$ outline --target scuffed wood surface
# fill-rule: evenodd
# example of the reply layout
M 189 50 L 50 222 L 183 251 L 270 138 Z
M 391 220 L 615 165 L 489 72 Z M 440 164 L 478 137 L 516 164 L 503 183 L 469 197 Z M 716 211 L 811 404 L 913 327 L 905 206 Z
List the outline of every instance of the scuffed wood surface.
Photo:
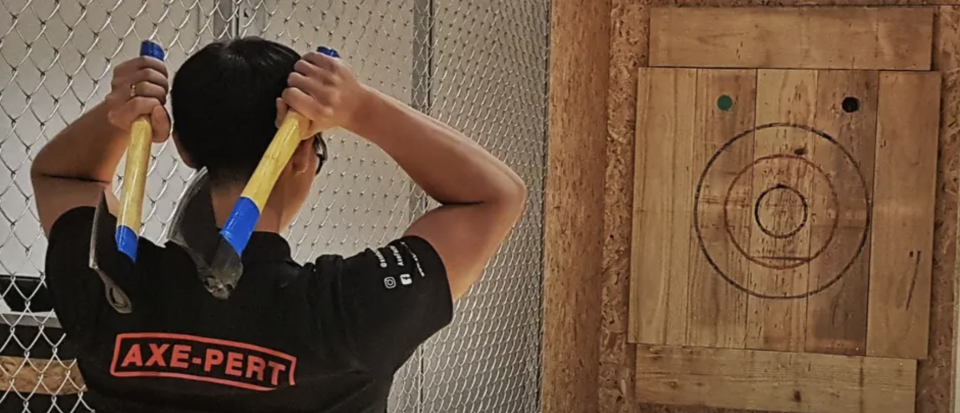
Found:
M 600 342 L 599 411 L 603 413 L 747 413 L 739 410 L 645 405 L 636 402 L 635 387 L 636 346 L 627 343 L 627 332 L 633 192 L 634 152 L 638 68 L 648 66 L 649 12 L 651 6 L 728 6 L 862 5 L 955 4 L 959 2 L 933 2 L 918 0 L 873 0 L 827 1 L 793 0 L 780 1 L 758 0 L 687 0 L 677 1 L 613 0 L 610 27 L 610 84 L 607 99 L 608 114 L 604 203 L 602 297 L 603 303 Z M 960 116 L 957 109 L 960 105 L 960 7 L 938 7 L 935 19 L 933 68 L 942 72 L 941 106 L 942 110 L 937 171 L 933 267 L 931 285 L 931 324 L 928 358 L 918 365 L 917 413 L 952 413 L 955 334 L 957 206 L 960 191 Z

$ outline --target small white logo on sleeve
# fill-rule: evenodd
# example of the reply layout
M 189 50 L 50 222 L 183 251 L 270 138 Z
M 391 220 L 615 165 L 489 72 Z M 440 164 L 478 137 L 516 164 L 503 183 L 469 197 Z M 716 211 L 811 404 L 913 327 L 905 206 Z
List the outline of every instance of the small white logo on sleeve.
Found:
M 396 281 L 394 277 L 388 277 L 384 278 L 384 286 L 388 289 L 394 289 L 396 286 Z
M 374 253 L 378 259 L 381 268 L 387 268 L 387 263 L 385 258 L 381 253 L 379 250 L 373 250 Z
M 399 251 L 396 247 L 391 245 L 389 247 L 393 254 L 396 260 L 398 266 L 403 267 L 404 265 L 403 259 Z
M 426 275 L 420 265 L 419 258 L 409 246 L 406 243 L 402 242 L 400 244 L 409 252 L 413 260 L 415 265 L 418 272 L 421 277 L 425 277 Z
M 410 275 L 405 273 L 400 275 L 400 280 L 402 285 L 410 285 L 413 283 L 412 278 Z

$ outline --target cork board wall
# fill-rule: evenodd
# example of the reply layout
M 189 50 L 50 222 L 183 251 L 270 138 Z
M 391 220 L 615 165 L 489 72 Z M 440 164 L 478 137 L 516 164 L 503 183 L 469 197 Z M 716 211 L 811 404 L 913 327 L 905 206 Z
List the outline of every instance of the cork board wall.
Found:
M 611 16 L 611 58 L 608 103 L 609 115 L 604 203 L 604 233 L 599 405 L 601 412 L 618 412 L 734 413 L 734 410 L 640 405 L 634 396 L 637 347 L 628 343 L 628 310 L 634 162 L 638 69 L 649 64 L 649 18 L 651 7 L 676 5 L 687 6 L 791 6 L 801 2 L 738 1 L 684 2 L 680 4 L 631 0 L 614 0 Z M 942 73 L 939 148 L 936 169 L 936 192 L 930 304 L 931 309 L 927 358 L 918 364 L 916 412 L 952 412 L 955 295 L 956 281 L 957 191 L 960 127 L 956 110 L 960 95 L 957 87 L 960 62 L 960 8 L 950 5 L 935 6 L 934 27 L 933 69 Z M 856 1 L 858 5 L 885 5 L 881 2 Z M 828 3 L 804 2 L 803 4 L 824 4 Z

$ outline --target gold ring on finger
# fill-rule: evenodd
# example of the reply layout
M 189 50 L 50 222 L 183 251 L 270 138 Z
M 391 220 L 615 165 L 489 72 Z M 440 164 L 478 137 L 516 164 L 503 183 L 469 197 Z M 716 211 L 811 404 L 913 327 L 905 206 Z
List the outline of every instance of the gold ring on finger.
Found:
M 132 84 L 130 88 L 130 98 L 133 98 L 137 96 L 136 89 L 136 84 Z

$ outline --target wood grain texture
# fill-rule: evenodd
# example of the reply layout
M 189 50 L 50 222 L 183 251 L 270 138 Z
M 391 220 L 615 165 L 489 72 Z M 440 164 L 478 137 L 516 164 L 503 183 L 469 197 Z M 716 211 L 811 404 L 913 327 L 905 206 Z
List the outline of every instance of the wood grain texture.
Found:
M 929 70 L 931 59 L 933 8 L 825 8 L 741 8 L 733 9 L 711 8 L 657 8 L 652 11 L 651 24 L 650 56 L 651 66 L 759 68 L 850 69 Z
M 815 170 L 793 158 L 770 158 L 799 151 L 806 154 L 809 149 L 809 131 L 791 128 L 769 128 L 756 131 L 754 160 L 759 160 L 750 171 L 753 189 L 751 197 L 736 204 L 748 220 L 756 213 L 747 252 L 759 262 L 750 262 L 747 289 L 776 297 L 804 295 L 808 288 L 809 266 L 800 261 L 810 254 L 813 225 L 807 225 L 812 213 L 808 213 L 806 197 L 811 193 Z M 783 123 L 811 125 L 816 111 L 817 73 L 813 71 L 783 70 L 759 70 L 758 75 L 756 125 Z M 789 299 L 771 299 L 748 295 L 748 328 L 746 348 L 787 351 L 798 351 L 803 349 L 806 319 L 806 297 Z
M 694 118 L 696 113 L 697 71 L 692 69 L 642 69 L 639 77 L 637 113 L 638 118 L 635 185 L 632 259 L 630 331 L 631 342 L 684 345 L 687 327 L 688 281 L 691 249 L 694 172 L 692 166 L 694 147 Z
M 611 15 L 611 47 L 610 86 L 607 103 L 609 118 L 606 153 L 603 254 L 603 300 L 601 332 L 600 385 L 600 413 L 747 413 L 742 410 L 692 406 L 669 406 L 638 402 L 635 394 L 636 346 L 627 342 L 628 309 L 635 137 L 637 77 L 638 69 L 647 66 L 650 29 L 650 9 L 654 6 L 724 6 L 867 5 L 930 5 L 927 0 L 855 0 L 851 1 L 791 0 L 776 1 L 756 0 L 614 0 Z M 953 412 L 954 376 L 956 260 L 958 185 L 960 181 L 960 112 L 947 109 L 960 107 L 960 12 L 957 7 L 938 7 L 934 68 L 943 72 L 942 115 L 938 164 L 936 220 L 931 306 L 930 357 L 918 364 L 917 413 Z
M 746 333 L 746 296 L 717 274 L 713 265 L 721 265 L 730 270 L 732 276 L 743 274 L 746 263 L 728 241 L 727 229 L 741 238 L 749 238 L 750 223 L 748 219 L 725 223 L 723 199 L 701 195 L 695 213 L 694 228 L 698 235 L 690 238 L 690 251 L 709 250 L 714 264 L 710 263 L 704 253 L 691 254 L 689 289 L 689 319 L 687 327 L 686 345 L 732 348 L 744 348 Z M 752 129 L 755 116 L 756 70 L 716 70 L 698 69 L 695 127 L 696 139 L 691 167 L 698 179 L 716 153 L 733 137 Z M 753 158 L 753 145 L 746 144 L 727 151 L 727 156 L 718 159 L 709 165 L 714 177 L 732 177 Z M 720 183 L 710 179 L 704 179 L 704 187 L 726 188 L 731 182 Z M 736 191 L 741 196 L 750 197 L 751 185 L 743 182 Z M 724 98 L 730 99 L 733 105 L 728 109 L 720 109 L 718 102 Z M 701 192 L 716 193 L 716 190 L 700 188 Z
M 631 343 L 683 345 L 807 352 L 807 334 L 814 352 L 862 355 L 865 350 L 869 227 L 877 102 L 878 76 L 876 71 L 733 70 L 642 68 L 638 83 L 637 138 L 631 292 Z M 687 231 L 695 221 L 696 232 Z M 749 98 L 756 92 L 756 104 Z
M 552 8 L 550 62 L 547 173 L 545 203 L 543 367 L 541 392 L 543 411 L 547 413 L 595 413 L 598 409 L 598 372 L 601 299 L 600 285 L 597 281 L 602 269 L 602 251 L 604 151 L 603 141 L 606 134 L 606 94 L 608 90 L 610 1 L 580 1 L 557 2 Z M 592 30 L 582 30 L 583 25 L 588 25 Z
M 910 360 L 747 350 L 666 347 L 638 345 L 637 368 L 637 393 L 640 400 L 665 404 L 676 404 L 789 412 L 848 413 L 882 412 L 887 413 L 914 413 L 916 361 Z
M 937 145 L 939 113 L 940 74 L 936 72 L 918 73 L 889 72 L 880 74 L 876 161 L 878 167 L 874 180 L 874 213 L 872 233 L 867 341 L 867 356 L 924 359 L 927 354 L 933 243 Z
M 844 155 L 828 145 L 818 145 L 810 151 L 812 160 L 835 178 L 832 182 L 841 205 L 829 207 L 827 213 L 831 216 L 813 219 L 814 227 L 821 220 L 828 226 L 834 218 L 838 225 L 830 227 L 835 248 L 826 251 L 823 259 L 812 262 L 810 267 L 809 288 L 829 282 L 840 270 L 847 268 L 833 286 L 807 299 L 807 321 L 804 346 L 806 352 L 858 355 L 864 355 L 866 347 L 867 286 L 870 254 L 869 242 L 863 243 L 860 253 L 856 252 L 863 240 L 863 231 L 866 226 L 865 215 L 871 205 L 865 200 L 873 186 L 877 109 L 878 75 L 877 71 L 819 71 L 817 85 L 817 110 L 813 125 L 836 140 L 838 145 L 846 150 L 860 168 L 852 168 Z M 855 99 L 858 104 L 855 111 L 850 111 L 853 107 L 843 107 L 846 99 Z M 813 198 L 812 203 L 828 203 L 824 195 Z M 823 184 L 813 192 L 826 195 Z
M 23 394 L 37 393 L 35 394 L 60 395 L 75 394 L 84 388 L 84 381 L 74 360 L 39 359 L 10 356 L 0 356 L 0 388 L 8 391 L 15 390 Z

